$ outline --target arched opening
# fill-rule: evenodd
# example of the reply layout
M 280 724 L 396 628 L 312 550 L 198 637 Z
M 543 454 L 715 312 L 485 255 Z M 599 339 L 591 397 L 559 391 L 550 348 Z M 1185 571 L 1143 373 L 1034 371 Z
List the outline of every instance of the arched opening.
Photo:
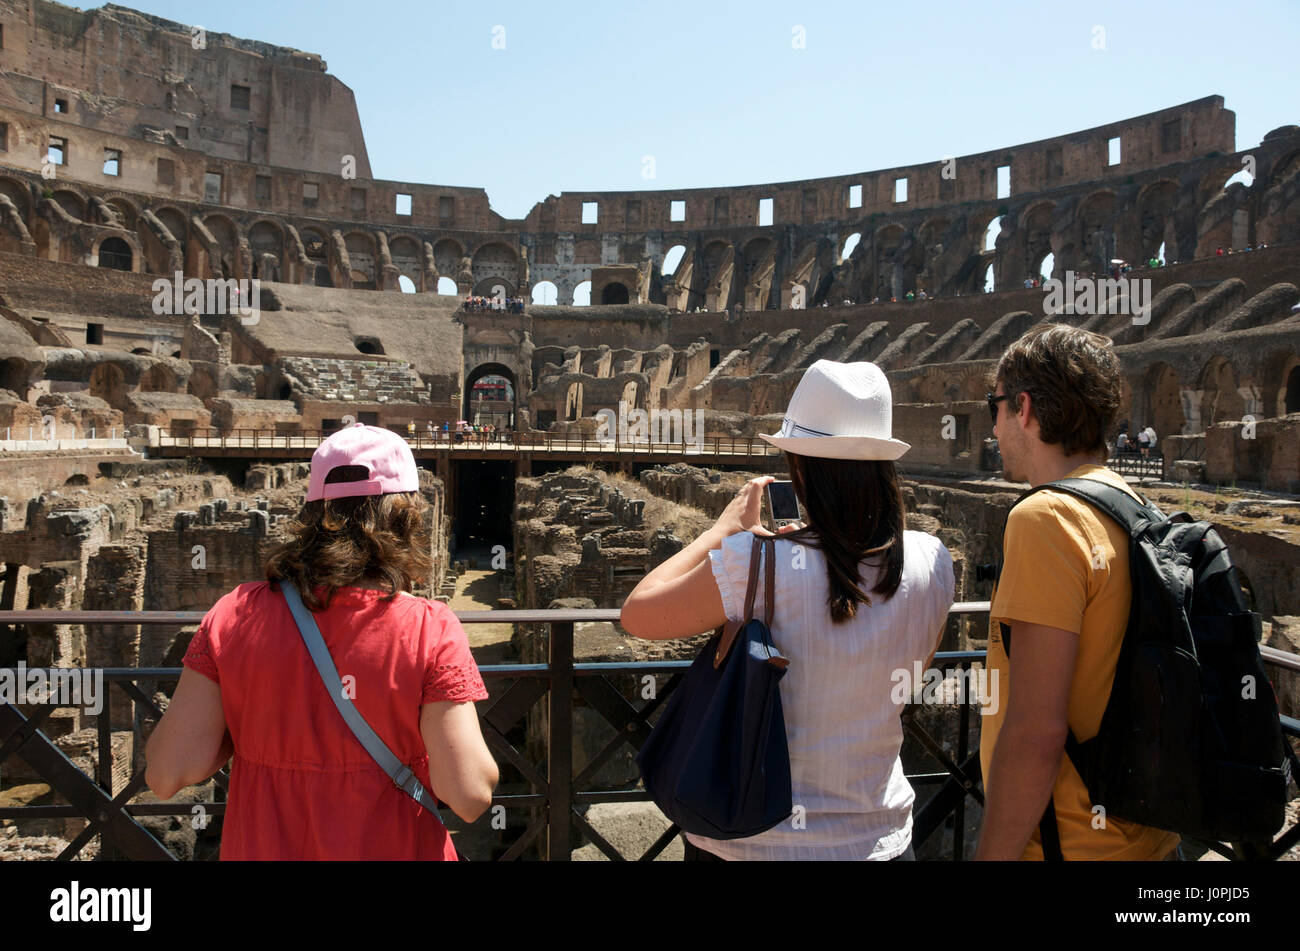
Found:
M 991 293 L 996 289 L 995 285 L 994 264 L 989 264 L 985 272 L 983 288 L 985 293 Z
M 662 276 L 672 276 L 685 254 L 686 249 L 684 245 L 679 244 L 671 248 L 665 255 L 661 269 Z
M 1002 216 L 996 216 L 989 223 L 985 231 L 982 244 L 982 250 L 987 251 L 995 251 L 997 238 L 1002 229 Z
M 1054 254 L 1050 252 L 1045 255 L 1040 264 L 1039 269 L 1039 274 L 1043 281 L 1051 280 L 1055 262 Z
M 119 368 L 111 364 L 100 364 L 91 373 L 89 381 L 91 395 L 103 399 L 111 406 L 120 408 L 124 400 L 125 390 L 124 375 Z
M 0 361 L 0 389 L 5 389 L 17 393 L 20 399 L 25 399 L 27 390 L 28 364 L 19 357 L 11 357 Z
M 89 486 L 89 477 L 82 473 L 76 473 L 67 478 L 64 483 L 64 487 L 75 486 Z
M 1140 389 L 1135 389 L 1134 393 L 1145 393 L 1148 404 L 1142 429 L 1148 424 L 1153 427 L 1159 437 L 1166 435 L 1185 434 L 1186 421 L 1177 373 L 1167 363 L 1157 363 L 1145 372 L 1145 384 Z M 1135 405 L 1135 412 L 1141 408 Z M 1131 432 L 1136 435 L 1136 429 Z
M 1285 414 L 1300 413 L 1300 364 L 1292 368 L 1286 379 L 1285 400 Z
M 610 282 L 603 287 L 601 297 L 601 303 L 606 305 L 619 304 L 625 304 L 629 303 L 629 292 L 627 286 L 619 282 Z
M 176 375 L 166 366 L 162 364 L 156 364 L 140 376 L 139 390 L 143 392 L 175 392 L 177 388 Z
M 1243 167 L 1242 169 L 1229 177 L 1224 183 L 1222 190 L 1226 191 L 1233 183 L 1239 183 L 1248 188 L 1252 186 L 1253 182 L 1253 177 L 1247 169 Z
M 413 281 L 404 274 L 398 276 L 398 283 L 400 291 L 404 293 L 412 294 L 416 293 L 416 287 Z
M 532 303 L 536 305 L 554 305 L 558 303 L 558 288 L 552 281 L 543 281 L 533 286 L 532 295 Z
M 499 430 L 514 429 L 517 404 L 517 387 L 515 375 L 511 369 L 502 364 L 488 363 L 479 366 L 466 378 L 463 402 L 463 419 L 478 426 L 493 425 Z
M 437 287 L 437 294 L 447 296 L 456 296 L 458 293 L 458 288 L 454 279 L 442 275 L 438 280 Z
M 845 241 L 840 252 L 840 261 L 843 262 L 849 259 L 859 244 L 861 239 L 861 232 L 853 232 Z
M 573 303 L 576 306 L 586 306 L 590 305 L 590 301 L 592 285 L 591 280 L 586 280 L 577 285 L 574 290 Z
M 1155 257 L 1163 267 L 1166 262 L 1166 243 L 1162 241 L 1156 252 Z
M 377 337 L 369 336 L 359 336 L 354 339 L 354 345 L 359 352 L 369 355 L 384 355 L 385 352 L 382 344 Z
M 98 266 L 100 267 L 130 272 L 132 268 L 133 258 L 131 247 L 123 240 L 115 237 L 108 237 L 100 245 L 98 255 Z

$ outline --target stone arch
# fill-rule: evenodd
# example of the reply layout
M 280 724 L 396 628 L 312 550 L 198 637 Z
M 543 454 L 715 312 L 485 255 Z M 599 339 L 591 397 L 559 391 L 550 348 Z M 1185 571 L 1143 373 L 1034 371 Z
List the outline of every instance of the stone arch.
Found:
M 631 300 L 628 288 L 624 283 L 617 281 L 609 281 L 602 289 L 601 304 L 606 305 L 626 304 Z
M 887 224 L 877 230 L 874 239 L 875 256 L 874 261 L 874 283 L 869 293 L 884 300 L 904 296 L 903 284 L 902 261 L 898 258 L 906 238 L 906 233 L 900 224 Z
M 424 290 L 423 281 L 423 259 L 420 244 L 410 235 L 398 235 L 390 239 L 389 246 L 391 260 L 400 275 L 407 277 L 412 283 L 417 291 Z
M 457 284 L 454 279 L 445 275 L 439 277 L 436 290 L 437 294 L 447 296 L 455 296 L 459 293 Z
M 489 421 L 499 426 L 514 427 L 518 409 L 519 388 L 517 375 L 512 368 L 502 363 L 487 362 L 478 365 L 465 379 L 462 396 L 463 419 L 472 421 L 474 386 L 486 377 L 501 377 L 506 381 L 508 399 L 510 406 L 507 412 L 509 418 L 503 421 L 495 419 Z
M 721 267 L 727 251 L 731 246 L 727 240 L 715 239 L 705 245 L 700 259 L 701 267 L 701 278 L 699 284 L 701 289 L 707 288 Z
M 169 367 L 161 363 L 156 363 L 140 376 L 139 390 L 143 392 L 177 392 L 177 378 L 175 372 Z
M 173 237 L 183 244 L 186 240 L 188 232 L 188 222 L 183 212 L 172 206 L 163 206 L 154 210 L 154 214 L 167 228 Z
M 231 278 L 237 276 L 237 270 L 239 239 L 238 229 L 229 217 L 219 214 L 209 214 L 203 221 L 204 226 L 212 236 L 218 246 L 222 273 L 212 277 Z
M 25 223 L 30 219 L 31 199 L 31 191 L 26 184 L 16 179 L 0 176 L 0 194 L 10 198 Z
M 435 266 L 440 275 L 454 279 L 459 270 L 461 260 L 465 255 L 464 246 L 457 240 L 450 238 L 442 238 L 433 245 L 433 253 Z
M 1133 422 L 1132 433 L 1136 434 L 1136 429 L 1151 425 L 1159 436 L 1184 433 L 1188 425 L 1177 372 L 1167 363 L 1157 362 L 1145 370 L 1142 385 L 1138 388 L 1142 394 L 1142 405 L 1134 407 L 1134 415 L 1141 417 Z
M 1019 219 L 1018 238 L 1026 276 L 1037 276 L 1040 272 L 1043 260 L 1052 252 L 1053 217 L 1057 206 L 1052 201 L 1040 200 L 1026 207 L 1022 212 Z
M 512 285 L 517 281 L 518 253 L 513 249 L 501 241 L 490 241 L 476 248 L 472 256 L 472 271 L 476 286 L 480 285 L 490 279 L 503 279 L 496 282 Z
M 765 236 L 758 236 L 747 241 L 743 246 L 741 257 L 743 272 L 742 278 L 746 283 L 752 280 L 755 269 L 760 266 L 774 245 L 773 239 Z
M 554 282 L 547 280 L 533 284 L 531 300 L 534 305 L 553 305 L 558 303 L 558 287 Z
M 677 267 L 679 266 L 686 253 L 686 246 L 682 244 L 676 244 L 668 250 L 664 257 L 661 267 L 661 275 L 666 277 L 675 275 Z
M 49 199 L 57 204 L 72 217 L 83 222 L 87 220 L 87 200 L 78 192 L 65 187 L 53 192 Z
M 124 196 L 115 195 L 105 199 L 106 204 L 112 208 L 119 216 L 127 230 L 135 231 L 139 212 L 135 204 Z
M 0 360 L 0 389 L 7 389 L 16 393 L 20 399 L 26 400 L 30 370 L 28 362 L 18 357 L 8 357 Z
M 1300 357 L 1293 357 L 1288 369 L 1284 371 L 1282 387 L 1278 397 L 1278 415 L 1289 415 L 1295 413 L 1300 413 Z
M 284 259 L 284 231 L 278 223 L 267 219 L 262 219 L 255 222 L 248 230 L 248 242 L 252 255 L 254 272 L 253 276 L 261 280 L 274 280 L 277 275 L 262 273 L 262 256 L 270 254 L 275 260 L 275 267 L 281 267 Z
M 1117 247 L 1116 243 L 1115 224 L 1119 203 L 1117 194 L 1113 190 L 1101 189 L 1091 193 L 1081 201 L 1075 218 L 1076 226 L 1077 244 L 1083 255 L 1082 267 L 1104 273 L 1109 261 L 1116 256 Z
M 493 298 L 498 296 L 498 288 L 502 297 L 511 297 L 515 295 L 515 288 L 509 281 L 499 277 L 488 277 L 478 282 L 473 289 L 472 293 L 477 296 Z
M 101 237 L 92 248 L 92 253 L 99 267 L 131 272 L 138 270 L 139 258 L 133 246 L 134 242 L 113 234 Z
M 1216 423 L 1241 419 L 1244 412 L 1244 401 L 1238 390 L 1238 377 L 1236 368 L 1226 356 L 1216 355 L 1208 360 L 1198 378 L 1198 389 L 1202 391 L 1200 402 L 1200 424 L 1202 430 Z
M 186 389 L 188 393 L 205 402 L 216 397 L 219 392 L 217 383 L 213 376 L 208 370 L 201 367 L 196 367 L 188 379 Z
M 1139 252 L 1141 264 L 1155 256 L 1162 245 L 1174 246 L 1173 241 L 1175 236 L 1173 220 L 1178 190 L 1177 182 L 1166 179 L 1161 179 L 1144 187 L 1139 194 L 1136 204 L 1139 222 Z
M 89 380 L 89 387 L 91 395 L 101 398 L 114 408 L 122 408 L 126 395 L 125 377 L 122 370 L 118 366 L 108 363 L 101 363 L 92 370 Z
M 375 289 L 377 285 L 376 281 L 377 255 L 375 238 L 371 234 L 360 231 L 352 231 L 343 236 L 351 267 L 352 286 L 357 289 Z

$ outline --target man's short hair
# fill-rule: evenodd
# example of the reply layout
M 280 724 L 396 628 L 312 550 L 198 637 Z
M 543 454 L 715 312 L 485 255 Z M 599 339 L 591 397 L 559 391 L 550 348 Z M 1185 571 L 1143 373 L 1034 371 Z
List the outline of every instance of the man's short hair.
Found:
M 1045 444 L 1060 444 L 1067 455 L 1083 452 L 1106 453 L 1106 438 L 1120 407 L 1123 382 L 1121 365 L 1109 337 L 1061 324 L 1044 324 L 1035 326 L 1007 349 L 993 373 L 994 389 L 999 382 L 1012 398 L 1008 405 L 1019 406 L 1019 393 L 1028 392 L 1032 398 L 1032 406 Z

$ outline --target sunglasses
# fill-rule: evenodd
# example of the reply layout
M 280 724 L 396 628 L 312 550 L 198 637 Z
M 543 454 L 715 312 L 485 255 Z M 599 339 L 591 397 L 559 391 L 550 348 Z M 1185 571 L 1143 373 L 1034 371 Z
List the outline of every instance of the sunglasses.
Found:
M 998 396 L 991 392 L 987 392 L 986 397 L 993 424 L 996 425 L 998 416 L 998 403 L 1004 400 L 1010 399 L 1013 394 L 1005 394 Z

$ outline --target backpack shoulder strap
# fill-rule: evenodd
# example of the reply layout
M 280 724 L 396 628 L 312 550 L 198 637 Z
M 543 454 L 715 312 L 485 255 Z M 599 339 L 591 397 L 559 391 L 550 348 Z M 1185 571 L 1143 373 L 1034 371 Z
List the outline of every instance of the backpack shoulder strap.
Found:
M 1143 523 L 1165 517 L 1145 500 L 1139 502 L 1126 491 L 1095 479 L 1068 478 L 1041 484 L 1027 491 L 1018 499 L 1016 504 L 1038 491 L 1049 489 L 1065 492 L 1093 504 L 1119 523 L 1132 536 Z
M 303 602 L 295 585 L 287 579 L 278 579 L 278 583 L 320 677 L 336 708 L 353 734 L 372 758 L 399 788 L 441 822 L 436 801 L 417 779 L 414 772 L 398 758 L 375 732 L 345 694 L 339 674 L 312 614 Z

